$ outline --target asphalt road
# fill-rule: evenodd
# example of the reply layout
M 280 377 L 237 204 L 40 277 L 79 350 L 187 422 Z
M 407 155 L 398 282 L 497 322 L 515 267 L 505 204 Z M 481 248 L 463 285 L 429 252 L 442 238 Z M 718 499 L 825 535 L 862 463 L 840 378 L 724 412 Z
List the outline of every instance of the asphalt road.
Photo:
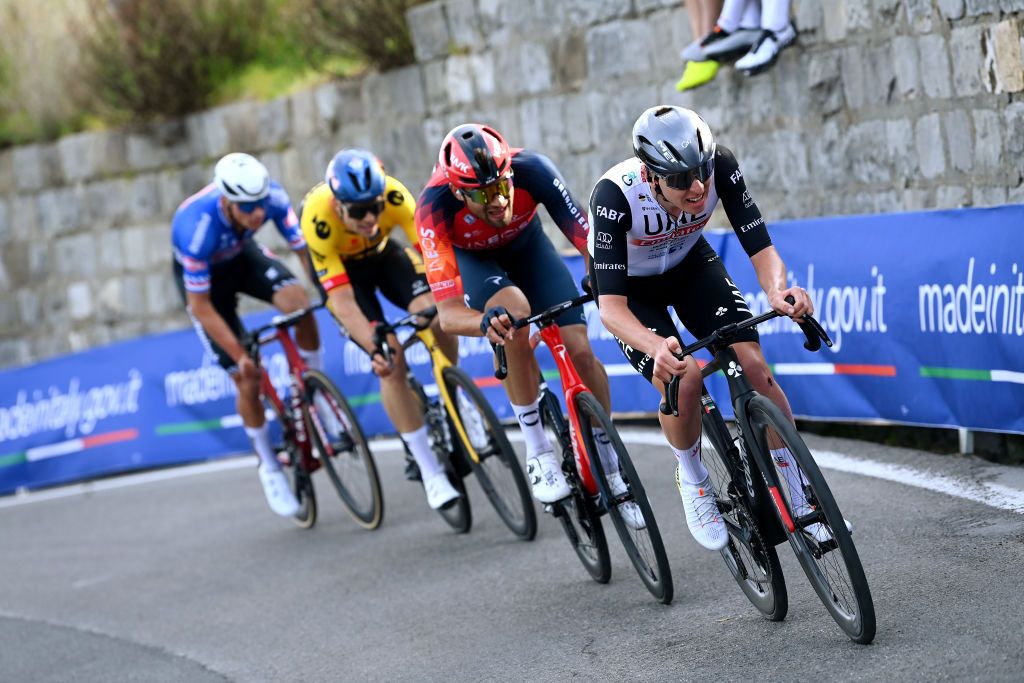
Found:
M 685 530 L 667 448 L 636 442 L 631 447 L 664 534 L 677 592 L 672 606 L 655 604 L 635 575 L 608 523 L 614 569 L 608 586 L 589 580 L 554 519 L 541 514 L 539 535 L 532 544 L 514 540 L 471 482 L 475 521 L 471 534 L 456 537 L 426 505 L 419 487 L 403 480 L 399 453 L 377 449 L 386 500 L 385 524 L 375 532 L 363 531 L 343 513 L 326 480 L 318 481 L 322 516 L 314 530 L 299 530 L 266 509 L 250 459 L 223 469 L 134 485 L 0 500 L 0 681 L 287 681 L 564 680 L 580 677 L 604 680 L 1014 680 L 1024 680 L 1024 513 L 871 476 L 833 469 L 824 470 L 846 516 L 856 525 L 855 538 L 874 596 L 879 630 L 872 646 L 852 644 L 827 615 L 786 546 L 779 546 L 790 594 L 790 614 L 783 623 L 768 623 L 747 603 L 717 554 L 700 549 Z M 937 480 L 951 490 L 994 491 L 1024 496 L 1024 472 L 990 466 L 975 459 L 932 455 L 862 443 L 810 437 L 811 449 L 845 455 L 847 464 L 871 460 L 874 473 L 895 472 L 913 484 Z M 650 430 L 637 438 L 654 442 Z

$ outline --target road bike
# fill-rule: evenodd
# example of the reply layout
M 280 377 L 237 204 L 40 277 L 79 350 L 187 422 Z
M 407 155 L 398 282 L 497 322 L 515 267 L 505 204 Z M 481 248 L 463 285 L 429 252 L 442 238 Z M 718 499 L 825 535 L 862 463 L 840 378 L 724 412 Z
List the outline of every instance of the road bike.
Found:
M 531 494 L 524 474 L 501 424 L 487 400 L 472 378 L 464 371 L 451 363 L 438 344 L 430 325 L 437 314 L 436 307 L 432 306 L 391 323 L 378 322 L 375 327 L 374 342 L 389 361 L 394 355 L 388 336 L 404 327 L 413 330 L 401 345 L 404 350 L 421 343 L 429 354 L 437 392 L 429 392 L 410 369 L 405 378 L 420 403 L 432 448 L 445 469 L 452 484 L 462 494 L 452 504 L 438 511 L 457 533 L 467 533 L 472 525 L 472 511 L 463 478 L 474 473 L 482 489 L 503 522 L 520 539 L 530 541 L 536 536 L 537 523 Z M 411 455 L 406 448 L 408 478 L 418 479 L 420 474 Z
M 375 529 L 381 524 L 384 510 L 382 492 L 375 462 L 359 423 L 349 404 L 335 385 L 324 373 L 307 367 L 289 331 L 300 319 L 324 305 L 320 304 L 285 315 L 274 316 L 268 323 L 247 333 L 243 338 L 243 346 L 261 371 L 260 398 L 268 408 L 268 418 L 276 418 L 282 429 L 282 442 L 275 447 L 284 464 L 301 509 L 293 516 L 297 525 L 308 530 L 317 522 L 318 509 L 312 474 L 322 468 L 327 474 L 343 504 L 359 525 L 367 529 Z M 281 344 L 288 367 L 288 384 L 285 392 L 279 395 L 261 361 L 260 347 L 276 341 Z
M 560 447 L 562 468 L 572 492 L 568 497 L 545 506 L 545 510 L 557 518 L 585 569 L 599 584 L 608 582 L 612 574 L 607 542 L 600 517 L 609 515 L 631 562 L 648 591 L 663 604 L 671 603 L 674 589 L 668 561 L 658 526 L 641 481 L 629 455 L 610 417 L 580 377 L 565 346 L 556 318 L 565 311 L 593 300 L 592 294 L 586 294 L 529 317 L 513 321 L 516 330 L 537 324 L 539 338 L 548 346 L 557 365 L 568 413 L 567 420 L 558 398 L 542 379 L 540 403 L 541 419 Z M 617 458 L 619 472 L 626 489 L 613 493 L 601 460 L 600 447 L 612 450 Z M 646 524 L 641 528 L 633 528 L 622 506 L 632 502 L 637 505 Z M 495 376 L 503 380 L 507 375 L 506 355 L 503 345 L 496 345 L 497 368 Z
M 825 479 L 795 427 L 772 401 L 754 391 L 730 345 L 737 333 L 783 315 L 772 311 L 742 322 L 723 326 L 708 336 L 682 349 L 679 359 L 707 347 L 715 358 L 701 370 L 703 378 L 720 369 L 727 380 L 738 431 L 734 437 L 705 386 L 701 398 L 702 441 L 701 456 L 711 478 L 731 541 L 721 552 L 728 568 L 751 603 L 770 620 L 781 621 L 788 612 L 788 594 L 775 546 L 788 540 L 804 572 L 832 618 L 853 641 L 870 644 L 875 635 L 875 616 L 872 598 L 852 536 Z M 832 343 L 824 329 L 809 315 L 799 324 L 806 337 L 805 348 L 817 352 L 823 342 L 830 347 Z M 678 415 L 678 376 L 666 386 L 662 413 Z

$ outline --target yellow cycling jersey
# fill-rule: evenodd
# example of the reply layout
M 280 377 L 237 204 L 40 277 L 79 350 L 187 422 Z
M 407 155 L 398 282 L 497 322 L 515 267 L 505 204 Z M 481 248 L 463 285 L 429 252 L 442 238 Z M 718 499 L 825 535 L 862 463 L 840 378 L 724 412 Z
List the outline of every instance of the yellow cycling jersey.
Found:
M 403 184 L 392 176 L 387 176 L 384 193 L 386 206 L 379 217 L 377 234 L 368 238 L 349 228 L 333 208 L 333 193 L 323 181 L 310 190 L 303 201 L 301 228 L 319 280 L 326 292 L 350 281 L 344 263 L 380 253 L 386 245 L 390 234 L 395 227 L 401 227 L 412 245 L 418 245 L 418 238 L 414 220 L 415 200 Z

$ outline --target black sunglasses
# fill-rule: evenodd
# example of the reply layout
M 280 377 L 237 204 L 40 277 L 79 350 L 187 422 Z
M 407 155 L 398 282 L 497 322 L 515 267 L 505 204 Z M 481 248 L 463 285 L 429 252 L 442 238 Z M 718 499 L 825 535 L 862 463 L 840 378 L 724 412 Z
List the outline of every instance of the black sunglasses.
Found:
M 668 188 L 679 190 L 686 190 L 691 187 L 695 179 L 700 180 L 701 183 L 705 183 L 713 174 L 714 162 L 713 164 L 713 157 L 708 159 L 702 164 L 694 168 L 681 173 L 665 176 L 661 176 Z
M 374 202 L 366 204 L 343 204 L 347 213 L 350 218 L 357 220 L 361 219 L 369 213 L 379 216 L 384 209 L 384 200 L 378 200 Z

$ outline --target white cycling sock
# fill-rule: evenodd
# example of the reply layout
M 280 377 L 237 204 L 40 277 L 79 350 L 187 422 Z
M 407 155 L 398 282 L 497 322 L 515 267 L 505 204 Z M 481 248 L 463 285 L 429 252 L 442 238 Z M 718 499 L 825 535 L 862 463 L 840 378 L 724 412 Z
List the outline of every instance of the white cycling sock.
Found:
M 749 29 L 756 29 L 761 27 L 762 15 L 762 4 L 760 0 L 747 0 L 745 6 L 740 23 L 740 28 Z
M 807 505 L 806 497 L 803 490 L 804 479 L 788 448 L 784 448 L 770 450 L 771 456 L 776 465 L 776 469 L 780 473 L 789 489 L 792 504 L 795 509 Z
M 323 367 L 323 360 L 324 356 L 322 347 L 312 350 L 307 350 L 300 347 L 298 349 L 299 354 L 310 369 L 322 371 Z
M 777 33 L 785 29 L 789 22 L 789 0 L 764 0 L 760 3 L 761 7 L 761 27 Z
M 672 450 L 678 459 L 679 463 L 680 478 L 682 482 L 692 485 L 696 485 L 702 482 L 708 477 L 708 473 L 700 457 L 700 439 L 698 438 L 697 442 L 690 447 L 685 449 L 678 449 L 670 445 Z
M 749 17 L 752 5 L 756 7 L 755 11 L 760 12 L 760 3 L 756 0 L 725 0 L 723 4 L 722 10 L 716 22 L 719 27 L 726 32 L 731 33 L 741 27 L 755 26 L 759 26 L 759 20 L 752 24 L 744 23 Z
M 414 431 L 399 434 L 403 441 L 408 447 L 419 468 L 423 480 L 443 471 L 442 467 L 430 445 L 426 427 L 425 425 Z
M 281 466 L 277 459 L 270 440 L 269 427 L 265 422 L 261 427 L 252 427 L 246 426 L 245 431 L 252 443 L 255 451 L 261 460 L 261 465 L 271 471 L 279 471 Z
M 597 446 L 603 470 L 607 474 L 617 473 L 619 470 L 618 457 L 605 431 L 600 428 L 593 428 L 592 430 Z
M 538 398 L 528 405 L 517 405 L 510 403 L 519 423 L 526 444 L 527 458 L 545 452 L 553 452 L 552 447 L 544 430 L 540 415 Z

